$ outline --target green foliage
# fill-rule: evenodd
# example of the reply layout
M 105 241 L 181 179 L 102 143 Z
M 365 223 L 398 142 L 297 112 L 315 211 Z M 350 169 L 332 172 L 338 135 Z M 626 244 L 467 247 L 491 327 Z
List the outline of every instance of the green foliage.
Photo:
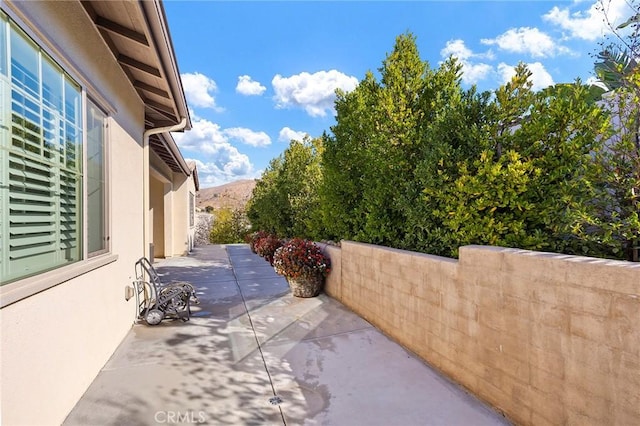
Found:
M 628 86 L 628 78 L 634 71 L 638 64 L 635 58 L 626 49 L 622 50 L 616 46 L 610 46 L 597 54 L 598 61 L 594 65 L 595 72 L 601 82 L 606 86 L 608 90 L 616 90 Z
M 491 123 L 490 117 L 493 112 L 488 105 L 489 93 L 478 94 L 474 89 L 463 91 L 460 86 L 459 67 L 455 61 L 449 61 L 435 73 L 428 95 L 424 101 L 430 104 L 429 120 L 422 125 L 420 158 L 413 172 L 413 179 L 406 184 L 404 206 L 407 216 L 403 239 L 400 245 L 404 248 L 438 254 L 453 255 L 457 250 L 456 237 L 450 233 L 442 219 L 449 216 L 452 208 L 447 205 L 445 192 L 455 191 L 455 183 L 463 163 L 480 155 L 482 151 L 494 149 L 488 136 Z M 439 213 L 446 212 L 446 216 Z
M 594 179 L 594 185 L 599 191 L 595 201 L 597 205 L 597 215 L 585 217 L 586 226 L 583 232 L 583 238 L 608 250 L 605 255 L 633 259 L 632 249 L 640 245 L 640 71 L 637 60 L 640 55 L 640 3 L 634 0 L 628 3 L 633 13 L 627 20 L 616 28 L 611 28 L 614 39 L 607 45 L 603 47 L 594 66 L 595 71 L 601 82 L 608 90 L 602 102 L 611 115 L 611 127 L 608 133 L 603 133 L 605 148 L 595 158 L 597 174 Z
M 405 216 L 402 208 L 400 188 L 412 177 L 412 172 L 419 153 L 418 133 L 425 114 L 420 95 L 425 89 L 426 76 L 431 73 L 428 64 L 420 59 L 413 35 L 407 34 L 398 37 L 393 52 L 388 55 L 379 71 L 382 77 L 379 83 L 370 71 L 355 90 L 347 94 L 339 93 L 336 101 L 337 123 L 332 128 L 333 136 L 325 136 L 325 153 L 322 160 L 324 180 L 320 190 L 324 223 L 330 237 L 348 238 L 382 244 L 392 245 L 400 239 Z
M 590 181 L 591 153 L 598 151 L 598 136 L 606 124 L 604 115 L 588 99 L 588 89 L 578 83 L 564 86 L 553 92 L 531 93 L 527 69 L 519 67 L 513 80 L 498 90 L 494 102 L 486 105 L 481 97 L 464 97 L 484 110 L 480 126 L 467 122 L 472 116 L 468 114 L 461 124 L 471 130 L 466 133 L 474 137 L 454 141 L 455 145 L 438 150 L 440 156 L 426 155 L 425 160 L 416 171 L 416 176 L 424 187 L 423 196 L 411 218 L 412 236 L 421 231 L 424 236 L 420 249 L 440 254 L 456 256 L 459 245 L 484 244 L 573 253 L 582 252 L 582 246 L 575 234 L 585 216 L 591 215 L 594 191 Z M 461 119 L 453 108 L 455 121 Z
M 290 216 L 290 212 L 285 210 L 287 207 L 287 194 L 279 188 L 281 186 L 280 177 L 283 167 L 283 157 L 281 156 L 270 161 L 269 165 L 263 173 L 261 178 L 257 181 L 252 193 L 251 197 L 247 204 L 247 215 L 253 229 L 261 229 L 272 233 L 285 234 L 285 230 L 289 227 L 288 220 Z
M 583 218 L 586 225 L 583 231 L 583 238 L 603 248 L 606 256 L 625 258 L 631 260 L 633 257 L 632 248 L 640 245 L 640 136 L 637 131 L 640 120 L 640 97 L 630 86 L 624 85 L 612 93 L 603 101 L 611 115 L 611 127 L 608 132 L 603 134 L 605 148 L 595 156 L 596 170 L 593 181 L 598 194 L 595 201 L 597 211 L 595 215 Z M 640 71 L 636 70 L 625 78 L 640 79 Z
M 422 223 L 426 228 L 426 233 L 430 238 L 430 242 L 440 249 L 434 251 L 441 255 L 456 256 L 459 246 L 469 244 L 485 244 L 503 246 L 521 246 L 526 245 L 530 248 L 540 248 L 540 236 L 527 235 L 527 225 L 523 214 L 534 207 L 522 198 L 532 178 L 538 173 L 531 164 L 525 161 L 514 151 L 508 151 L 496 161 L 494 152 L 485 150 L 477 160 L 458 162 L 459 174 L 449 185 L 438 188 L 425 188 L 423 202 L 433 207 L 430 213 L 429 223 Z M 432 228 L 434 223 L 439 224 L 437 228 Z
M 320 158 L 323 148 L 322 139 L 312 139 L 306 138 L 302 141 L 293 140 L 281 156 L 272 161 L 260 180 L 256 184 L 247 208 L 247 213 L 253 229 L 262 229 L 278 235 L 297 236 L 313 238 L 321 235 L 323 231 L 321 225 L 318 190 L 322 177 Z
M 478 93 L 475 87 L 466 90 L 461 87 L 461 65 L 452 57 L 433 69 L 420 58 L 413 35 L 405 33 L 397 38 L 394 49 L 383 61 L 379 81 L 370 71 L 351 93 L 336 92 L 336 124 L 318 140 L 292 141 L 284 154 L 271 162 L 255 189 L 247 212 L 255 229 L 264 229 L 282 236 L 354 240 L 455 257 L 461 245 L 484 244 L 596 256 L 621 257 L 620 243 L 637 241 L 640 228 L 638 205 L 640 201 L 640 144 L 638 134 L 640 89 L 615 98 L 621 129 L 613 140 L 609 117 L 596 100 L 602 92 L 580 82 L 559 84 L 534 93 L 527 66 L 517 65 L 514 78 L 493 92 Z M 624 87 L 640 87 L 637 66 Z
M 222 208 L 214 211 L 214 219 L 210 235 L 210 242 L 216 244 L 225 244 L 240 243 L 244 241 L 244 238 L 249 228 L 247 219 L 245 213 L 241 210 L 232 210 L 228 208 Z
M 398 36 L 394 50 L 383 63 L 380 83 L 369 73 L 353 92 L 339 95 L 336 103 L 337 121 L 326 141 L 323 159 L 324 183 L 321 189 L 322 208 L 331 237 L 347 238 L 456 257 L 458 246 L 466 244 L 485 244 L 580 253 L 585 245 L 579 240 L 586 218 L 593 216 L 592 154 L 599 151 L 599 136 L 605 128 L 605 118 L 593 101 L 593 94 L 579 82 L 561 85 L 538 93 L 531 91 L 530 73 L 524 65 L 518 65 L 514 78 L 493 93 L 477 93 L 475 89 L 463 90 L 460 85 L 461 67 L 453 58 L 433 69 L 420 60 L 412 35 Z

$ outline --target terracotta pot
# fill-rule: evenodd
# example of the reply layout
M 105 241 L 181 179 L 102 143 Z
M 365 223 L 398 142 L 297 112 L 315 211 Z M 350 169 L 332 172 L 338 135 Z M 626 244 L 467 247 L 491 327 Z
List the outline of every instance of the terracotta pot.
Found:
M 289 277 L 286 278 L 292 291 L 292 295 L 296 297 L 307 298 L 317 296 L 321 291 L 323 284 L 323 279 L 322 275 L 315 275 L 311 276 L 305 276 L 293 278 Z

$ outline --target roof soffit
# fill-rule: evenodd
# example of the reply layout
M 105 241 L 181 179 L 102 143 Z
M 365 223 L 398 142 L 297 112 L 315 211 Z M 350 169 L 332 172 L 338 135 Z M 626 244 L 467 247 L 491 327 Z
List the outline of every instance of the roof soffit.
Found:
M 155 1 L 119 0 L 80 1 L 86 12 L 95 25 L 107 45 L 145 105 L 145 124 L 147 128 L 161 127 L 179 123 L 182 117 L 188 116 L 188 111 L 180 111 L 187 108 L 173 52 L 164 52 L 168 47 L 172 48 L 170 41 L 165 41 L 169 34 L 161 30 L 166 30 L 165 22 L 155 22 L 164 19 L 164 14 L 152 13 L 153 8 L 162 10 L 160 4 Z
M 145 105 L 145 127 L 149 129 L 176 125 L 186 116 L 186 130 L 191 128 L 188 110 L 163 7 L 159 0 L 146 1 L 134 0 L 81 0 L 82 5 L 116 60 Z M 183 158 L 172 137 L 161 137 L 157 136 L 150 139 L 150 146 L 159 157 L 175 172 L 189 174 Z

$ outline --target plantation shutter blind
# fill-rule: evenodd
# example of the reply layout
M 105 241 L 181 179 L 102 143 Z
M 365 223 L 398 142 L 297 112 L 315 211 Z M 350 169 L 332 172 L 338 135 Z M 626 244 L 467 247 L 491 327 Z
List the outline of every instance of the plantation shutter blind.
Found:
M 2 283 L 6 262 L 5 257 L 8 228 L 5 218 L 8 213 L 6 205 L 8 182 L 8 169 L 5 165 L 7 162 L 7 152 L 5 148 L 9 132 L 9 86 L 7 64 L 7 37 L 8 26 L 4 16 L 0 15 L 0 283 Z
M 10 25 L 9 42 L 0 40 L 5 46 L 9 46 L 10 66 L 2 81 L 3 100 L 10 100 L 8 111 L 3 101 L 2 119 L 9 124 L 9 131 L 3 127 L 0 142 L 0 159 L 3 171 L 0 189 L 0 206 L 2 233 L 0 240 L 0 282 L 6 282 L 46 270 L 80 258 L 80 225 L 81 155 L 80 148 L 82 139 L 81 100 L 80 88 L 33 42 L 14 25 Z
M 60 219 L 60 236 L 59 241 L 61 253 L 66 260 L 77 260 L 80 255 L 80 231 L 81 227 L 80 220 L 81 180 L 80 169 L 82 162 L 81 158 L 82 134 L 82 114 L 80 88 L 65 80 L 64 95 L 64 137 L 59 139 L 63 141 L 60 147 L 60 178 L 59 185 Z

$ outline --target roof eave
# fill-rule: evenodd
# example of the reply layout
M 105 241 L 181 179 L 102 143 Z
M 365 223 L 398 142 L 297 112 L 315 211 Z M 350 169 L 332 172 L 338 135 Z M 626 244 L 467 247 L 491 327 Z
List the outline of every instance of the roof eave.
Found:
M 140 0 L 139 2 L 150 30 L 154 45 L 163 65 L 166 77 L 173 93 L 173 97 L 180 118 L 186 118 L 186 125 L 184 130 L 190 130 L 192 126 L 176 58 L 174 52 L 173 46 L 163 5 L 159 0 L 150 1 Z

